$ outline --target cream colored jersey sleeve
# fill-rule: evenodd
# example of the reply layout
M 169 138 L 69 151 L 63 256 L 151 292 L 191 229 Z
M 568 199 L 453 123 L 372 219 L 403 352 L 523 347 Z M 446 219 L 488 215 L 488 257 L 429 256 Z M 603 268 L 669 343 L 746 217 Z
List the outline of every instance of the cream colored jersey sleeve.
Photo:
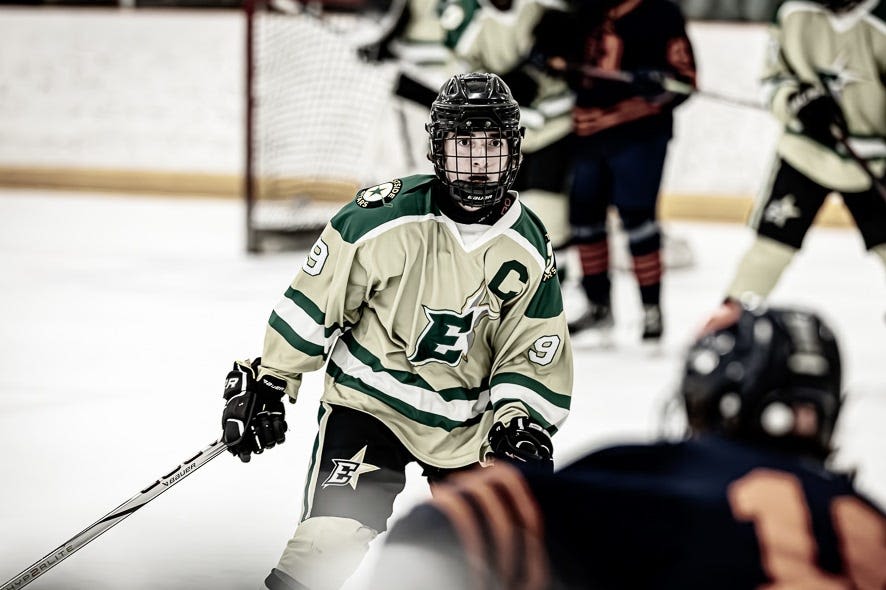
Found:
M 343 240 L 338 232 L 328 224 L 307 255 L 302 267 L 283 296 L 274 308 L 269 319 L 264 342 L 260 375 L 269 374 L 285 379 L 287 383 L 286 392 L 294 400 L 297 396 L 302 373 L 316 370 L 322 367 L 331 348 L 339 334 L 359 320 L 363 303 L 367 296 L 367 273 L 356 256 L 357 246 Z
M 573 379 L 573 357 L 562 302 L 561 292 L 549 242 L 545 239 L 550 256 L 535 268 L 530 267 L 530 279 L 526 288 L 506 302 L 502 309 L 501 325 L 495 334 L 493 348 L 495 352 L 490 378 L 490 395 L 495 421 L 508 422 L 516 416 L 529 416 L 552 434 L 560 428 L 568 415 Z M 503 282 L 500 291 L 505 291 L 507 283 Z

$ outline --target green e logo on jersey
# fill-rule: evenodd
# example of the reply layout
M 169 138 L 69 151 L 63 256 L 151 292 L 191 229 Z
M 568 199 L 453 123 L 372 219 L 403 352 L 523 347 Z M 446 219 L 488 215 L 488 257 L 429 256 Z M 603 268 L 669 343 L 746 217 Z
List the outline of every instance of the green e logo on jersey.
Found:
M 473 337 L 473 330 L 481 318 L 489 313 L 488 306 L 476 306 L 483 291 L 479 290 L 469 298 L 462 312 L 447 310 L 436 310 L 422 306 L 429 323 L 419 337 L 414 352 L 408 359 L 416 366 L 430 362 L 441 362 L 455 367 L 462 358 L 467 356 Z

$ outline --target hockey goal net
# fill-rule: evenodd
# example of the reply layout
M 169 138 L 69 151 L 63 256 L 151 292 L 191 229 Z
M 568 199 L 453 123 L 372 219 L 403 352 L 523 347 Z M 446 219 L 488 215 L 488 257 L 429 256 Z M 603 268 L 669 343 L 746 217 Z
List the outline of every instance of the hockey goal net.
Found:
M 343 0 L 307 5 L 289 0 L 247 0 L 244 5 L 246 14 L 246 111 L 245 182 L 248 250 L 254 252 L 312 241 L 331 215 L 372 177 L 378 124 L 389 102 L 396 73 L 393 67 L 365 63 L 358 58 L 356 47 L 380 36 L 387 24 L 388 12 L 363 0 Z

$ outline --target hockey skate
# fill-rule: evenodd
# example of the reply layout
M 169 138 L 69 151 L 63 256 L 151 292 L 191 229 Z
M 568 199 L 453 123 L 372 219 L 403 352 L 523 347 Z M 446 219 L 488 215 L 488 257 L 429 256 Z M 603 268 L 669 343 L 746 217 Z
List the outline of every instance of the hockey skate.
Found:
M 654 304 L 643 304 L 643 328 L 642 339 L 644 343 L 659 343 L 663 333 L 663 325 L 661 309 L 660 305 Z
M 614 325 L 614 319 L 610 305 L 588 302 L 588 308 L 577 318 L 567 325 L 574 345 L 588 347 L 611 347 L 613 343 L 612 336 Z

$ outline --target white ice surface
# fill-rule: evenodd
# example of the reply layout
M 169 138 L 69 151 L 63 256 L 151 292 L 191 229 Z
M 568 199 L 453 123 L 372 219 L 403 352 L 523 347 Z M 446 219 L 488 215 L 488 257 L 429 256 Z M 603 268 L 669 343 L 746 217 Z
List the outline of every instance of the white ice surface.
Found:
M 252 257 L 244 253 L 242 206 L 236 202 L 7 191 L 0 194 L 0 581 L 4 582 L 218 437 L 222 382 L 232 360 L 259 354 L 267 314 L 302 263 L 299 252 Z M 225 453 L 34 582 L 30 588 L 77 590 L 235 590 L 259 588 L 293 530 L 300 513 L 303 479 L 313 437 L 321 374 L 307 375 L 299 404 L 287 407 L 291 431 L 286 444 L 243 465 Z M 744 226 L 672 223 L 667 230 L 689 241 L 697 258 L 695 267 L 666 275 L 664 297 L 666 336 L 663 355 L 651 356 L 638 345 L 637 295 L 630 274 L 616 274 L 615 292 L 618 327 L 616 347 L 608 351 L 576 350 L 576 381 L 572 415 L 555 439 L 557 462 L 562 464 L 587 449 L 615 442 L 649 439 L 657 432 L 659 408 L 671 394 L 679 376 L 680 354 L 703 316 L 715 307 L 752 235 Z M 855 231 L 814 229 L 773 295 L 773 301 L 811 305 L 828 315 L 842 340 L 847 398 L 838 435 L 840 466 L 857 466 L 859 486 L 882 503 L 886 501 L 886 345 L 886 283 L 882 266 L 867 253 Z M 414 470 L 395 511 L 394 519 L 428 492 Z M 347 587 L 362 588 L 373 554 Z

